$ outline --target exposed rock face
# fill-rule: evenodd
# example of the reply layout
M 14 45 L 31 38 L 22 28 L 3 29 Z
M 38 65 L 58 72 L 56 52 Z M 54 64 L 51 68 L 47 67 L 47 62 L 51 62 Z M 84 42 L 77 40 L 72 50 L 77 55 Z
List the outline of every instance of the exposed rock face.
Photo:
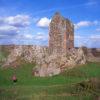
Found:
M 86 59 L 83 51 L 82 48 L 78 48 L 80 49 L 71 49 L 67 54 L 66 56 L 64 52 L 62 55 L 54 54 L 49 55 L 51 56 L 45 56 L 47 57 L 43 60 L 45 61 L 42 61 L 41 65 L 37 65 L 35 69 L 33 69 L 34 71 L 35 76 L 43 76 L 41 77 L 47 76 L 51 76 L 56 75 L 66 70 L 67 69 L 73 68 L 74 66 L 80 64 L 84 64 L 86 63 Z
M 15 61 L 20 57 L 24 60 L 31 63 L 32 62 L 36 63 L 37 65 L 33 70 L 34 75 L 37 76 L 45 77 L 46 76 L 51 76 L 56 75 L 62 72 L 67 69 L 72 68 L 76 65 L 79 64 L 84 64 L 86 63 L 86 59 L 82 48 L 76 49 L 74 47 L 74 28 L 72 23 L 67 19 L 66 19 L 59 15 L 61 14 L 56 13 L 52 20 L 50 24 L 49 41 L 49 47 L 33 46 L 16 46 L 9 56 L 8 57 L 4 66 L 11 65 L 11 63 Z
M 4 65 L 2 66 L 9 66 L 10 65 L 18 59 L 20 58 L 24 60 L 24 61 L 31 62 L 29 63 L 33 62 L 40 65 L 41 62 L 44 62 L 42 60 L 46 57 L 44 56 L 48 56 L 48 47 L 34 46 L 20 46 L 22 45 L 18 46 L 15 47 L 7 58 Z
M 49 47 L 51 52 L 55 52 L 59 53 L 66 52 L 66 50 L 73 48 L 74 48 L 74 25 L 67 19 L 66 19 L 63 17 L 58 13 L 56 13 L 53 18 L 50 24 L 49 39 Z
M 13 62 L 15 62 L 18 58 L 19 60 L 19 57 L 26 61 L 26 62 L 30 62 L 31 64 L 31 62 L 36 63 L 36 67 L 33 69 L 35 77 L 36 76 L 42 76 L 40 77 L 51 76 L 56 75 L 66 70 L 67 69 L 73 68 L 75 65 L 80 64 L 84 64 L 86 63 L 86 59 L 83 51 L 82 48 L 76 49 L 74 48 L 68 51 L 67 54 L 63 53 L 60 55 L 56 53 L 52 53 L 52 54 L 49 53 L 49 49 L 47 47 L 35 46 L 16 46 L 15 48 L 8 57 L 4 65 L 2 66 L 9 66 L 9 65 L 11 66 Z
M 22 50 L 21 46 L 15 46 L 14 51 L 13 49 L 11 53 L 10 54 L 10 56 L 9 54 L 6 60 L 4 65 L 2 66 L 6 66 L 9 65 L 13 62 L 17 60 L 17 58 L 21 56 L 22 52 Z

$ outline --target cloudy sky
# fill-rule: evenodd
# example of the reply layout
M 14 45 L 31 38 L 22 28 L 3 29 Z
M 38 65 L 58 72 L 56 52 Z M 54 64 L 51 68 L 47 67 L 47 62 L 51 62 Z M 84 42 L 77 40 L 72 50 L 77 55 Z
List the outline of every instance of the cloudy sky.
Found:
M 44 45 L 48 45 L 48 27 L 52 17 L 56 11 L 60 12 L 64 17 L 68 18 L 74 23 L 75 27 L 75 46 L 83 46 L 94 47 L 98 47 L 100 48 L 100 6 L 100 0 L 0 0 L 0 44 L 24 44 L 28 45 L 29 44 Z

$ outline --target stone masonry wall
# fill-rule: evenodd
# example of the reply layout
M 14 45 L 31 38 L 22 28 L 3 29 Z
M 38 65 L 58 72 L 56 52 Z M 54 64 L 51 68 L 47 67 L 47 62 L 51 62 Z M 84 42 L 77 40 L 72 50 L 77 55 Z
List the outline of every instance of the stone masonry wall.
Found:
M 53 18 L 50 24 L 49 39 L 49 48 L 52 53 L 55 52 L 59 53 L 66 52 L 66 50 L 73 48 L 74 48 L 74 27 L 72 23 L 67 19 L 66 19 L 63 17 L 58 13 L 56 13 L 53 17 Z

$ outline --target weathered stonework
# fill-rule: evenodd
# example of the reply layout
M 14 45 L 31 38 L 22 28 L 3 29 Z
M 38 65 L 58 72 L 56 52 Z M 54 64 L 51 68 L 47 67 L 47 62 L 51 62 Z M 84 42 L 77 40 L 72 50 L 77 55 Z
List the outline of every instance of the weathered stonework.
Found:
M 52 21 L 51 19 L 50 27 L 49 30 L 50 28 L 49 35 L 49 48 L 52 54 L 52 52 L 55 52 L 59 53 L 66 52 L 66 50 L 73 48 L 74 48 L 74 25 L 70 22 L 72 21 L 70 21 L 67 19 L 66 19 L 63 17 L 58 13 L 56 13 L 53 17 Z
M 74 27 L 72 23 L 67 19 L 63 18 L 59 13 L 56 13 L 51 21 L 50 25 L 49 40 L 49 47 L 45 46 L 46 47 L 40 46 L 15 46 L 15 47 L 10 54 L 6 60 L 5 64 L 2 66 L 11 66 L 11 64 L 19 59 L 19 57 L 23 59 L 24 61 L 32 63 L 36 63 L 36 67 L 32 69 L 35 76 L 45 77 L 46 76 L 51 76 L 56 75 L 66 70 L 67 69 L 72 68 L 76 65 L 79 64 L 84 64 L 86 63 L 86 59 L 82 48 L 76 49 L 74 47 Z

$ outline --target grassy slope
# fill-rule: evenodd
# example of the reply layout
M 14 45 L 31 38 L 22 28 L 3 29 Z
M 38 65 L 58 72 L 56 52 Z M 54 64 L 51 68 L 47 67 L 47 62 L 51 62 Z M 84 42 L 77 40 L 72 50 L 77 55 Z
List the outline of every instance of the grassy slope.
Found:
M 81 93 L 79 92 L 80 95 L 77 95 L 75 91 L 75 84 L 90 78 L 93 77 L 100 77 L 100 63 L 89 63 L 85 65 L 79 66 L 63 73 L 59 75 L 51 77 L 41 78 L 32 76 L 32 69 L 34 66 L 34 65 L 26 63 L 22 65 L 19 68 L 15 69 L 11 68 L 7 69 L 0 69 L 0 100 L 36 100 L 72 100 L 93 100 L 91 99 L 95 96 L 91 93 L 90 93 L 87 91 Z M 17 84 L 13 84 L 13 83 L 11 80 L 12 75 L 16 73 L 18 80 Z

